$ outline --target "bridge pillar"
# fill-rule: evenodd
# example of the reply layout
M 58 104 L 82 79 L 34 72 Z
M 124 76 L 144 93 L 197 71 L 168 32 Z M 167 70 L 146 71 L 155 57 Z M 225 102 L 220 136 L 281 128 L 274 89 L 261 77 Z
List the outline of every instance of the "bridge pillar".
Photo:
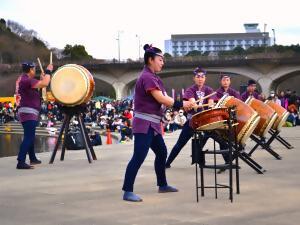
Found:
M 112 84 L 112 85 L 115 90 L 116 95 L 116 99 L 119 100 L 121 100 L 125 93 L 123 92 L 125 92 L 126 84 L 120 81 L 117 81 Z
M 270 95 L 271 87 L 273 80 L 267 77 L 263 77 L 259 79 L 258 78 L 258 82 L 262 89 L 262 94 L 264 94 L 267 98 Z

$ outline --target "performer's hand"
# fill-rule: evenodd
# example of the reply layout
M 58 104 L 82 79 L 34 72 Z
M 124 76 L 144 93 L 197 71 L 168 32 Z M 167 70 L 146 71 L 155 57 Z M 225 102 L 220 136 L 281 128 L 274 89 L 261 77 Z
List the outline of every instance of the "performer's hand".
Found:
M 41 73 L 40 78 L 40 80 L 43 80 L 45 76 L 45 73 Z
M 47 67 L 47 70 L 50 70 L 52 73 L 53 69 L 53 64 L 49 64 Z
M 183 101 L 183 108 L 187 111 L 191 110 L 194 106 L 196 104 L 194 102 L 190 101 Z

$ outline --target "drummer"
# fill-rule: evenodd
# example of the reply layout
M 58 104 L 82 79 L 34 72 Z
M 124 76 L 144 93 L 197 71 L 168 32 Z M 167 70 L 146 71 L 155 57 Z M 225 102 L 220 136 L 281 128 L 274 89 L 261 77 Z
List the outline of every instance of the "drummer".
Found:
M 217 93 L 216 96 L 218 100 L 222 98 L 224 96 L 232 96 L 239 99 L 241 98 L 240 93 L 236 90 L 230 87 L 231 83 L 231 78 L 229 74 L 221 74 L 220 79 L 220 83 L 221 87 L 216 90 Z
M 161 80 L 156 74 L 156 73 L 161 71 L 164 64 L 162 52 L 160 49 L 147 44 L 144 47 L 144 60 L 145 66 L 136 82 L 134 102 L 135 102 L 135 109 L 133 121 L 134 147 L 133 155 L 127 167 L 123 187 L 123 200 L 137 202 L 143 201 L 140 197 L 133 192 L 133 188 L 136 176 L 140 167 L 144 161 L 150 148 L 152 149 L 155 154 L 155 171 L 157 179 L 158 193 L 174 192 L 179 191 L 174 187 L 168 185 L 165 172 L 165 165 L 167 154 L 167 149 L 162 136 L 161 124 L 161 120 L 165 106 L 170 107 L 191 109 L 195 104 L 188 101 L 174 101 L 174 99 L 168 96 Z
M 32 62 L 26 62 L 22 63 L 22 73 L 18 78 L 16 82 L 16 94 L 18 110 L 18 115 L 19 119 L 22 124 L 24 132 L 24 137 L 22 142 L 20 148 L 17 159 L 18 161 L 16 168 L 19 169 L 32 169 L 35 167 L 33 165 L 41 164 L 41 160 L 37 158 L 35 153 L 34 146 L 36 126 L 38 125 L 39 113 L 41 108 L 40 97 L 38 89 L 43 88 L 48 86 L 50 82 L 50 78 L 53 69 L 53 65 L 49 64 L 45 72 L 40 75 L 40 81 L 34 78 L 36 73 L 35 64 Z M 26 157 L 27 153 L 29 156 L 30 164 L 26 164 Z
M 194 102 L 200 100 L 198 104 L 200 106 L 203 104 L 208 104 L 211 108 L 214 104 L 215 96 L 211 96 L 211 97 L 207 99 L 201 100 L 203 97 L 213 93 L 213 89 L 210 87 L 205 85 L 206 77 L 206 72 L 202 67 L 198 67 L 193 71 L 194 77 L 194 82 L 195 84 L 188 88 L 184 94 L 183 99 L 188 100 Z M 172 149 L 166 163 L 166 168 L 170 168 L 172 163 L 185 145 L 190 139 L 193 135 L 193 130 L 189 124 L 191 119 L 193 115 L 202 111 L 208 107 L 198 107 L 196 110 L 192 109 L 193 110 L 188 111 L 187 120 L 183 127 L 178 140 Z M 228 148 L 224 143 L 221 148 L 222 149 Z M 207 140 L 210 137 L 207 133 L 205 136 Z
M 254 80 L 250 79 L 251 80 L 248 80 L 247 90 L 241 94 L 241 100 L 245 102 L 248 98 L 249 97 L 251 96 L 257 99 L 261 100 L 261 98 L 259 94 L 256 89 L 257 84 L 256 83 Z

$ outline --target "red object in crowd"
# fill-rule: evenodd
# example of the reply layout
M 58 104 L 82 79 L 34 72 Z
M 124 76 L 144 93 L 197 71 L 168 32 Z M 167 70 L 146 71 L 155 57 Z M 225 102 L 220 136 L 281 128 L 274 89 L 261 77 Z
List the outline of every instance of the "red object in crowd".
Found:
M 129 111 L 125 111 L 123 114 L 124 117 L 130 120 L 131 118 L 132 120 L 132 115 Z
M 110 129 L 107 129 L 107 134 L 106 132 L 107 136 L 107 139 L 106 144 L 112 144 L 112 139 Z

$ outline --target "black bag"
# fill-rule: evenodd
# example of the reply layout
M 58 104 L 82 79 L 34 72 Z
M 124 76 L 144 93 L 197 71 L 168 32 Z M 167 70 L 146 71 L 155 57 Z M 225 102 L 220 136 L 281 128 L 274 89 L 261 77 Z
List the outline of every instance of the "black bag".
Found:
M 85 148 L 84 143 L 84 141 L 82 135 L 80 131 L 69 131 L 66 136 L 65 139 L 65 145 L 68 150 L 78 150 L 83 149 Z

